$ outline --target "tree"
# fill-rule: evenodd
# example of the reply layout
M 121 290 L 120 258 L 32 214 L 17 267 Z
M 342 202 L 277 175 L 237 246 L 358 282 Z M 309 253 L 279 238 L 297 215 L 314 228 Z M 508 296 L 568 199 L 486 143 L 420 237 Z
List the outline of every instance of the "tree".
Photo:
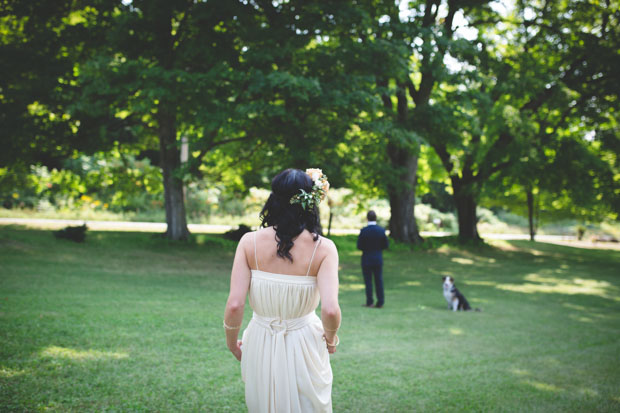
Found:
M 219 124 L 217 119 L 227 107 L 214 112 L 210 123 L 200 116 L 201 111 L 207 111 L 228 98 L 230 94 L 220 95 L 230 79 L 228 68 L 236 50 L 233 46 L 234 38 L 226 32 L 226 24 L 231 23 L 232 9 L 223 2 L 198 3 L 182 1 L 134 1 L 129 4 L 116 4 L 114 12 L 108 16 L 110 29 L 92 57 L 79 66 L 79 85 L 82 92 L 77 103 L 71 107 L 72 115 L 82 120 L 78 135 L 95 135 L 100 139 L 117 135 L 109 129 L 121 119 L 129 131 L 148 147 L 158 146 L 159 155 L 158 163 L 162 170 L 167 228 L 166 235 L 173 240 L 187 239 L 188 234 L 183 194 L 183 178 L 181 174 L 180 145 L 181 134 L 185 132 L 205 138 L 205 146 L 215 146 L 225 141 L 216 139 Z M 192 127 L 202 121 L 207 127 Z
M 385 151 L 383 166 L 374 169 L 376 177 L 365 177 L 379 183 L 389 199 L 391 211 L 390 226 L 391 236 L 399 240 L 409 242 L 421 242 L 414 214 L 420 144 L 429 138 L 431 120 L 427 118 L 434 94 L 439 84 L 448 80 L 444 61 L 447 57 L 452 44 L 460 41 L 455 36 L 455 15 L 471 13 L 478 8 L 485 8 L 486 1 L 454 1 L 430 0 L 407 2 L 407 7 L 394 2 L 365 2 L 367 17 L 357 34 L 361 44 L 372 57 L 367 64 L 374 78 L 373 88 L 383 106 L 375 112 L 369 135 L 376 146 Z
M 464 240 L 479 239 L 476 224 L 476 206 L 483 188 L 497 174 L 509 175 L 519 170 L 518 164 L 527 161 L 529 153 L 553 150 L 553 139 L 559 139 L 565 149 L 571 146 L 562 139 L 571 128 L 569 135 L 576 136 L 575 127 L 584 133 L 586 123 L 592 128 L 609 122 L 607 113 L 617 105 L 617 82 L 613 83 L 615 58 L 603 58 L 599 56 L 612 56 L 617 43 L 617 22 L 612 21 L 609 3 L 586 9 L 577 3 L 550 1 L 519 4 L 513 13 L 503 17 L 483 10 L 469 19 L 469 26 L 479 26 L 477 37 L 470 42 L 455 43 L 449 52 L 463 65 L 452 74 L 460 79 L 442 86 L 440 103 L 429 108 L 427 116 L 434 119 L 433 129 L 440 132 L 430 136 L 429 140 L 450 175 L 459 219 L 459 237 Z M 520 175 L 526 182 L 524 187 L 534 190 L 532 179 L 537 173 L 524 174 L 521 167 Z M 455 89 L 451 84 L 463 85 Z M 530 191 L 530 205 L 534 202 Z
M 3 74 L 0 78 L 0 123 L 2 127 L 2 150 L 0 156 L 0 164 L 27 171 L 29 165 L 38 163 L 54 168 L 62 167 L 62 162 L 76 150 L 90 152 L 110 148 L 110 142 L 90 139 L 82 139 L 74 133 L 79 123 L 67 113 L 67 107 L 75 98 L 75 62 L 87 57 L 105 29 L 105 21 L 95 24 L 98 15 L 85 3 L 30 1 L 13 1 L 4 2 L 1 7 L 0 30 L 0 69 Z M 101 14 L 110 12 L 106 5 L 101 5 Z M 123 141 L 123 135 L 118 134 L 117 140 Z

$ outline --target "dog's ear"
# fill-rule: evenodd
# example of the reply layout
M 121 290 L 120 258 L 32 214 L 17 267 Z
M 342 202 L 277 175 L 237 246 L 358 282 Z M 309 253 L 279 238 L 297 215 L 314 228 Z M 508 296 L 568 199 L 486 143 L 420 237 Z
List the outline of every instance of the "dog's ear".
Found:
M 442 281 L 446 282 L 445 281 L 447 277 L 445 276 L 443 276 L 442 279 Z

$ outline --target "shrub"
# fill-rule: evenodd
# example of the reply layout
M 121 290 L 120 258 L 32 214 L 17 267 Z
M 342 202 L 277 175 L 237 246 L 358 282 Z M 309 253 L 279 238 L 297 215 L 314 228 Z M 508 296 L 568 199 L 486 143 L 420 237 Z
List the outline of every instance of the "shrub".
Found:
M 224 236 L 224 238 L 239 242 L 242 237 L 245 234 L 252 231 L 250 227 L 246 225 L 242 224 L 240 224 L 238 228 L 234 230 L 227 231 L 223 236 Z
M 53 234 L 56 238 L 61 239 L 67 239 L 76 242 L 82 242 L 85 240 L 87 228 L 86 223 L 81 226 L 69 226 L 57 231 L 54 231 Z

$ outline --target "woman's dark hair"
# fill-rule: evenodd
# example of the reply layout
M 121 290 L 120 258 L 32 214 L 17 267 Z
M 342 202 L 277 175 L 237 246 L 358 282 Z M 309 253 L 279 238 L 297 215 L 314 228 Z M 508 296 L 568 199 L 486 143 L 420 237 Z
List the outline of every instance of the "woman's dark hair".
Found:
M 272 192 L 260 213 L 261 227 L 273 226 L 276 232 L 277 256 L 293 261 L 290 251 L 294 244 L 293 240 L 306 229 L 314 234 L 314 241 L 318 240 L 321 231 L 318 206 L 314 205 L 304 210 L 299 203 L 291 204 L 290 200 L 294 195 L 299 194 L 301 189 L 308 193 L 312 190 L 313 182 L 309 175 L 299 169 L 287 169 L 274 176 L 271 185 Z

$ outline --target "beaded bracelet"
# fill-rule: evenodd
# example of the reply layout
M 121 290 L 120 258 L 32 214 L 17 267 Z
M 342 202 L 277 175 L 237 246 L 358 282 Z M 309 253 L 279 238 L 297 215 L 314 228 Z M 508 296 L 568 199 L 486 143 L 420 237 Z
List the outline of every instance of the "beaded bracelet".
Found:
M 226 324 L 225 320 L 223 320 L 223 327 L 227 330 L 233 330 L 240 329 L 241 327 L 241 325 L 237 326 L 230 326 Z

